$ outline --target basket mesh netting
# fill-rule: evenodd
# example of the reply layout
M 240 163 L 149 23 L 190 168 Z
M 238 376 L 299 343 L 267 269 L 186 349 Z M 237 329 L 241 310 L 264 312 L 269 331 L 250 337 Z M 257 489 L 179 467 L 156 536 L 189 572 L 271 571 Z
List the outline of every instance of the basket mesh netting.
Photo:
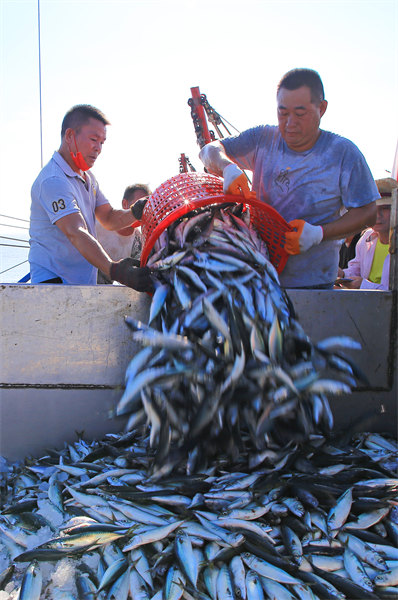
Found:
M 218 203 L 233 202 L 245 205 L 250 211 L 251 222 L 267 245 L 270 256 L 270 260 L 279 273 L 284 269 L 288 256 L 284 249 L 285 239 L 285 233 L 292 230 L 288 223 L 274 209 L 264 202 L 254 199 L 244 199 L 243 196 L 227 195 L 223 194 L 223 180 L 216 176 L 206 173 L 189 172 L 179 174 L 161 184 L 150 196 L 145 206 L 141 225 L 143 241 L 143 247 L 140 264 L 145 265 L 155 242 L 160 235 L 168 226 L 181 217 L 196 209 Z

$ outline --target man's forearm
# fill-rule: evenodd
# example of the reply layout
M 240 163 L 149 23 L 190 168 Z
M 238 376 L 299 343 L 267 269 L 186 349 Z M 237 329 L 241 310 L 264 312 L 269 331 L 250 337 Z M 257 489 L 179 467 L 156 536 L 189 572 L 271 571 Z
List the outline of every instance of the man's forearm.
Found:
M 130 209 L 113 209 L 113 208 L 106 217 L 106 219 L 99 217 L 96 215 L 101 224 L 108 230 L 115 231 L 126 228 L 133 225 L 137 222 Z
M 212 173 L 216 175 L 222 176 L 224 168 L 230 164 L 234 164 L 232 160 L 226 155 L 224 147 L 221 142 L 217 141 L 208 144 L 202 148 L 199 154 L 199 157 L 202 161 L 207 169 Z
M 358 233 L 374 224 L 376 220 L 376 206 L 374 202 L 362 207 L 349 209 L 344 215 L 335 221 L 322 225 L 323 231 L 323 240 L 329 240 L 342 239 L 352 234 Z
M 85 259 L 91 264 L 100 270 L 108 276 L 109 276 L 110 268 L 112 260 L 95 238 L 84 228 L 81 227 L 76 230 L 68 234 L 67 236 L 70 241 Z

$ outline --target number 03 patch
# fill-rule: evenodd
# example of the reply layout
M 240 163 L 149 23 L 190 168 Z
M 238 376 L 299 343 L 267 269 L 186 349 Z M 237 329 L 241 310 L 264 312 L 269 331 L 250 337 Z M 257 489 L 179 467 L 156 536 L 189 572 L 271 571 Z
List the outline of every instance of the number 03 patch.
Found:
M 60 199 L 57 201 L 52 202 L 52 206 L 54 213 L 56 213 L 60 210 L 62 210 L 66 208 L 65 203 L 63 199 Z

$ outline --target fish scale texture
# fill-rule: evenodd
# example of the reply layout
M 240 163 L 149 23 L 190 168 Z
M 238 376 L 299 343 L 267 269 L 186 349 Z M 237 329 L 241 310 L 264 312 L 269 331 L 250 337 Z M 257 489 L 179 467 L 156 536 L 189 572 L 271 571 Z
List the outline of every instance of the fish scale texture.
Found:
M 398 480 L 396 476 L 398 449 L 396 442 L 376 434 L 357 434 L 347 442 L 346 436 L 305 442 L 298 451 L 287 453 L 290 460 L 270 468 L 248 469 L 249 455 L 244 453 L 234 460 L 222 452 L 210 462 L 206 472 L 190 475 L 181 470 L 154 483 L 149 474 L 156 450 L 150 448 L 149 435 L 127 434 L 112 434 L 89 444 L 80 439 L 60 450 L 49 450 L 45 456 L 12 465 L 2 462 L 2 504 L 0 514 L 0 598 L 10 600 L 40 599 L 65 600 L 114 598 L 118 600 L 189 598 L 221 600 L 228 598 L 392 598 L 397 590 L 398 542 Z

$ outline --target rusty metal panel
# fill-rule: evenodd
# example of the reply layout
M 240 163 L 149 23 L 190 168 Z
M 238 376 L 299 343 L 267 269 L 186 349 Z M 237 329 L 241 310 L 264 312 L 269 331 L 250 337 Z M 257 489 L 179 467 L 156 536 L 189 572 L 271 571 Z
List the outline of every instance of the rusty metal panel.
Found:
M 138 348 L 132 343 L 131 333 L 124 321 L 124 316 L 129 315 L 140 320 L 147 320 L 150 302 L 149 296 L 121 286 L 60 286 L 2 285 L 0 289 L 1 327 L 0 384 L 18 384 L 105 385 L 110 386 L 119 385 L 123 382 L 126 366 Z
M 331 398 L 330 403 L 334 418 L 336 431 L 349 428 L 359 431 L 371 431 L 386 432 L 397 436 L 398 406 L 398 337 L 397 324 L 398 320 L 396 292 L 370 290 L 366 291 L 351 290 L 315 291 L 294 290 L 289 293 L 298 314 L 299 319 L 309 337 L 316 342 L 326 337 L 338 335 L 348 335 L 361 343 L 363 349 L 348 353 L 367 376 L 369 384 L 359 384 L 351 394 Z
M 125 418 L 111 418 L 120 396 L 119 390 L 101 389 L 71 389 L 67 390 L 55 389 L 25 389 L 13 388 L 0 390 L 0 455 L 12 461 L 22 459 L 26 456 L 41 456 L 49 449 L 62 449 L 65 443 L 72 443 L 78 439 L 77 432 L 87 441 L 95 439 L 100 440 L 108 433 L 117 433 L 124 430 Z
M 350 356 L 368 377 L 371 388 L 380 389 L 386 389 L 390 386 L 391 350 L 393 296 L 392 292 L 388 292 L 373 290 L 334 290 L 326 291 L 288 290 L 288 294 L 296 309 L 298 318 L 305 331 L 312 341 L 316 342 L 330 336 L 338 336 L 343 335 L 351 337 L 361 344 L 362 349 L 358 351 L 350 351 Z

